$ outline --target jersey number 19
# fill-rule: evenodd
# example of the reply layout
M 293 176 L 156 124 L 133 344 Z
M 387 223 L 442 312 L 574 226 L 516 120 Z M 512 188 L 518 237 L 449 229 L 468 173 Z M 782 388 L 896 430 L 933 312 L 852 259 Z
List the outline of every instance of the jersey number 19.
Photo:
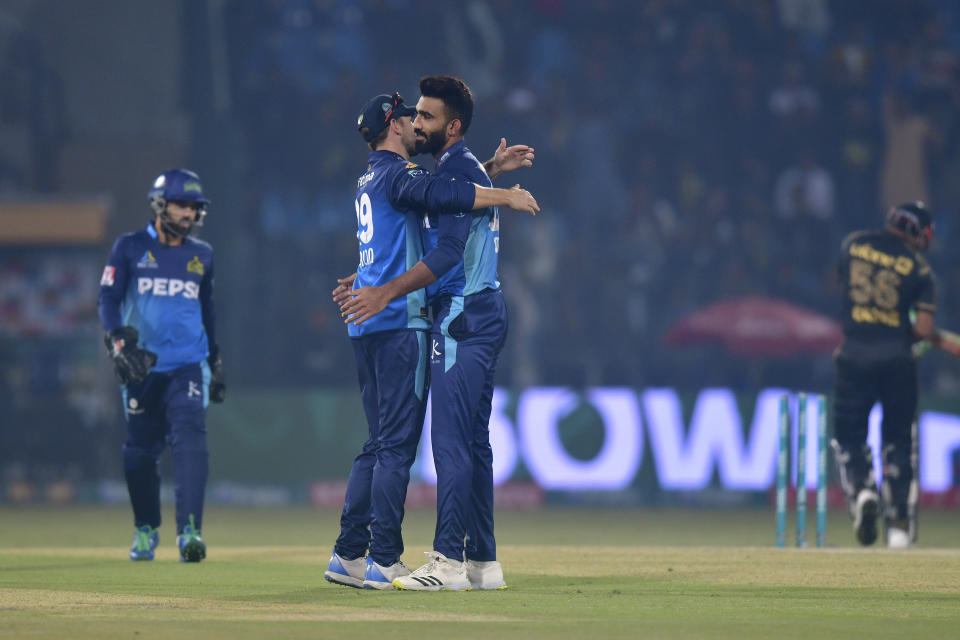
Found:
M 371 201 L 367 193 L 363 193 L 359 199 L 355 201 L 355 205 L 358 225 L 358 232 L 357 236 L 361 244 L 366 244 L 371 241 L 374 233 L 374 228 Z

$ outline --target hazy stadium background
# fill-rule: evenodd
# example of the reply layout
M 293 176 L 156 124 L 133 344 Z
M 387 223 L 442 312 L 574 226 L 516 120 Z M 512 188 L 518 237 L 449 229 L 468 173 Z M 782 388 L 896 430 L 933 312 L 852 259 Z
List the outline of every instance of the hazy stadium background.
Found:
M 833 262 L 840 237 L 852 229 L 880 224 L 886 205 L 921 198 L 936 212 L 936 239 L 930 255 L 940 283 L 938 324 L 960 329 L 960 181 L 960 6 L 950 0 L 529 1 L 169 0 L 4 0 L 0 16 L 0 500 L 11 502 L 126 502 L 119 454 L 123 431 L 117 387 L 104 351 L 95 307 L 99 276 L 113 237 L 147 222 L 146 190 L 159 171 L 181 165 L 198 171 L 213 202 L 202 236 L 216 247 L 218 329 L 228 380 L 227 404 L 210 409 L 211 503 L 338 503 L 352 457 L 364 436 L 352 352 L 329 292 L 356 264 L 354 181 L 365 165 L 366 149 L 355 130 L 357 110 L 369 96 L 397 89 L 412 103 L 421 74 L 450 73 L 464 77 L 475 93 L 476 113 L 467 141 L 478 156 L 489 157 L 501 137 L 536 146 L 536 166 L 496 180 L 501 187 L 519 182 L 535 194 L 544 210 L 536 219 L 503 213 L 500 275 L 511 309 L 510 337 L 498 371 L 499 397 L 493 429 L 507 484 L 518 488 L 500 503 L 767 504 L 773 457 L 749 461 L 719 452 L 743 430 L 745 457 L 767 424 L 754 411 L 777 387 L 829 394 L 833 369 L 829 353 L 739 358 L 718 347 L 668 348 L 661 336 L 679 318 L 717 300 L 747 295 L 780 297 L 832 316 L 839 305 Z M 960 362 L 932 353 L 922 363 L 922 409 L 933 469 L 920 477 L 933 501 L 956 505 L 960 481 Z M 651 392 L 683 406 L 679 421 L 652 414 Z M 677 436 L 688 455 L 666 459 L 655 433 Z M 697 458 L 692 441 L 721 429 L 726 434 Z M 696 401 L 719 403 L 696 429 Z M 899 118 L 884 121 L 884 95 L 901 105 Z M 556 479 L 558 458 L 570 475 Z

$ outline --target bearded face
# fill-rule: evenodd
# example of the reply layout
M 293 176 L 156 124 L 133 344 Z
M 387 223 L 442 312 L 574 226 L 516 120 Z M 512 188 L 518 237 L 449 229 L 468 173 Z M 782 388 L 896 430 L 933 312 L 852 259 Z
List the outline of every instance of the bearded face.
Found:
M 448 143 L 448 137 L 446 133 L 449 121 L 444 104 L 439 98 L 421 97 L 417 104 L 417 115 L 413 124 L 416 143 L 415 150 L 417 154 L 426 153 L 437 156 Z
M 425 154 L 436 155 L 443 149 L 447 141 L 447 137 L 444 129 L 427 133 L 421 129 L 415 128 L 415 137 L 416 135 L 415 150 L 416 154 Z

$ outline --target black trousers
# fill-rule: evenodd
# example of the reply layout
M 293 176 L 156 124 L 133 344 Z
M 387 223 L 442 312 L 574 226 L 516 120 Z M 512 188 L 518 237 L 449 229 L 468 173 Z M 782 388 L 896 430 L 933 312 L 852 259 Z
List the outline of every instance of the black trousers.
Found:
M 913 358 L 905 356 L 869 363 L 857 362 L 841 354 L 836 357 L 837 378 L 834 399 L 834 437 L 840 449 L 837 453 L 837 460 L 841 470 L 841 476 L 848 499 L 853 500 L 860 489 L 876 487 L 872 469 L 872 456 L 867 444 L 869 414 L 874 404 L 879 401 L 884 412 L 881 427 L 883 473 L 882 488 L 886 520 L 907 520 L 911 489 L 915 471 L 911 457 L 914 446 L 914 428 L 918 398 L 917 366 Z

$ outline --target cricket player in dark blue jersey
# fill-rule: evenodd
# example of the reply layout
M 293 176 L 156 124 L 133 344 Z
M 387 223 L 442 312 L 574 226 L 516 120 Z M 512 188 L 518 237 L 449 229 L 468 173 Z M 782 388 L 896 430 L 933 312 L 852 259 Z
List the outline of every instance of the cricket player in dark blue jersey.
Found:
M 182 562 L 198 562 L 206 556 L 206 546 L 201 536 L 203 504 L 208 467 L 205 415 L 208 402 L 222 402 L 226 393 L 215 334 L 213 248 L 207 243 L 189 236 L 193 228 L 202 225 L 208 203 L 197 173 L 183 169 L 172 169 L 157 177 L 147 195 L 155 217 L 144 229 L 118 237 L 100 280 L 99 313 L 106 334 L 105 342 L 121 384 L 127 436 L 123 449 L 123 467 L 134 514 L 135 536 L 130 552 L 130 560 L 152 560 L 159 538 L 157 530 L 161 523 L 158 457 L 169 444 L 174 464 L 177 532 L 180 558 Z
M 421 290 L 391 300 L 377 317 L 362 325 L 352 324 L 348 327 L 356 358 L 362 397 L 370 434 L 351 469 L 341 520 L 341 530 L 324 577 L 333 583 L 372 589 L 392 589 L 392 580 L 410 572 L 400 560 L 403 550 L 401 526 L 409 474 L 423 427 L 429 383 L 427 334 L 430 324 L 425 291 Z M 358 128 L 371 149 L 367 169 L 358 180 L 355 208 L 358 223 L 359 261 L 357 272 L 333 292 L 335 301 L 349 295 L 351 286 L 360 289 L 385 283 L 416 265 L 424 255 L 420 226 L 423 214 L 428 210 L 457 212 L 502 205 L 526 209 L 536 204 L 527 192 L 477 186 L 468 181 L 434 177 L 408 160 L 415 145 L 412 123 L 414 108 L 404 105 L 400 96 L 378 95 L 366 104 L 358 120 Z
M 489 428 L 495 368 L 507 334 L 507 314 L 497 275 L 499 244 L 499 220 L 497 207 L 487 207 L 468 213 L 438 216 L 432 212 L 424 218 L 426 255 L 418 264 L 382 287 L 365 289 L 354 286 L 354 298 L 341 305 L 344 316 L 357 323 L 376 320 L 385 300 L 401 299 L 428 285 L 427 292 L 434 318 L 431 335 L 432 443 L 438 481 L 438 517 L 433 550 L 426 565 L 393 581 L 394 588 L 421 590 L 505 589 L 506 585 L 496 551 L 493 527 L 493 478 Z M 437 160 L 436 176 L 488 186 L 492 185 L 486 170 L 466 146 L 463 137 L 472 121 L 473 101 L 469 88 L 460 79 L 447 76 L 429 76 L 421 79 L 415 130 L 418 152 L 430 152 Z M 532 213 L 540 209 L 535 206 L 526 210 Z
M 877 519 L 883 503 L 887 543 L 890 548 L 908 548 L 916 537 L 916 420 L 918 397 L 918 372 L 912 346 L 919 339 L 938 346 L 942 340 L 934 324 L 935 300 L 935 279 L 930 265 L 924 255 L 933 237 L 932 215 L 921 201 L 894 206 L 888 211 L 884 229 L 853 232 L 842 241 L 838 271 L 844 286 L 842 313 L 844 341 L 835 355 L 836 375 L 833 449 L 853 523 L 854 536 L 863 545 L 872 545 L 878 537 Z M 884 413 L 881 427 L 883 475 L 878 496 L 871 448 L 868 442 L 869 414 L 878 400 Z M 911 309 L 915 311 L 916 323 L 910 323 Z

